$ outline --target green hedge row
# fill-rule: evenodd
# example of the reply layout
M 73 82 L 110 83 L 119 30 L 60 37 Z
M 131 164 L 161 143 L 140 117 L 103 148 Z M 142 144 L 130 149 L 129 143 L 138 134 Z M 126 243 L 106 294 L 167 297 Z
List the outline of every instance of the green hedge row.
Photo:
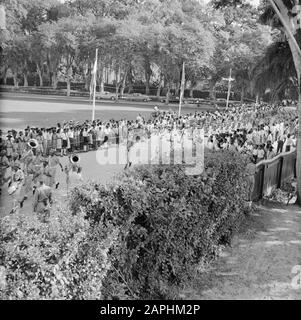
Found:
M 15 217 L 1 222 L 0 273 L 0 298 L 44 298 L 83 299 L 87 298 L 102 299 L 170 299 L 177 298 L 180 287 L 192 278 L 201 262 L 207 262 L 215 258 L 221 244 L 228 244 L 233 234 L 245 215 L 246 183 L 244 178 L 245 160 L 237 155 L 228 152 L 206 154 L 204 174 L 197 176 L 186 176 L 183 166 L 146 166 L 136 167 L 119 176 L 110 185 L 104 186 L 92 183 L 73 189 L 68 210 L 53 213 L 49 226 L 41 224 L 32 217 Z M 4 284 L 1 289 L 1 265 Z
M 229 243 L 234 231 L 240 224 L 246 210 L 245 203 L 247 187 L 244 177 L 245 159 L 229 152 L 209 153 L 205 158 L 206 170 L 201 176 L 186 176 L 183 166 L 143 166 L 135 168 L 119 177 L 111 186 L 106 187 L 96 186 L 92 184 L 73 190 L 71 205 L 71 209 L 74 214 L 83 210 L 92 223 L 102 228 L 108 222 L 119 228 L 119 239 L 118 244 L 111 252 L 111 259 L 114 269 L 109 272 L 104 291 L 107 298 L 128 296 L 132 298 L 154 299 L 173 298 L 177 296 L 177 292 L 181 285 L 188 281 L 194 273 L 200 261 L 208 261 L 214 258 L 220 245 Z
M 0 227 L 0 300 L 15 299 L 25 300 L 34 299 L 103 299 L 102 290 L 102 282 L 111 266 L 107 253 L 115 240 L 116 232 L 107 228 L 102 231 L 96 242 L 92 236 L 90 224 L 83 214 L 72 215 L 69 211 L 58 210 L 52 213 L 49 224 L 39 222 L 35 214 L 16 214 L 7 216 L 1 220 Z

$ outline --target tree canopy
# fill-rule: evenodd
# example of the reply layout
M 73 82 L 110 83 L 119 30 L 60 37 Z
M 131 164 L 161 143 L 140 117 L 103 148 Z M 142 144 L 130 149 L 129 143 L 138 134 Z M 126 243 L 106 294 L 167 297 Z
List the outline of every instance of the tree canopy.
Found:
M 231 67 L 235 78 L 235 90 L 240 91 L 243 99 L 245 91 L 252 95 L 251 86 L 254 64 L 262 58 L 267 47 L 272 42 L 270 28 L 259 23 L 260 12 L 251 5 L 241 1 L 213 1 L 206 5 L 196 0 L 152 0 L 148 1 L 136 0 L 70 0 L 62 3 L 57 0 L 29 0 L 13 1 L 3 0 L 7 18 L 7 30 L 1 33 L 1 45 L 3 49 L 2 78 L 6 78 L 7 74 L 13 75 L 15 85 L 21 83 L 28 85 L 28 77 L 36 77 L 40 86 L 47 84 L 56 88 L 58 81 L 67 82 L 67 94 L 70 94 L 70 85 L 71 81 L 84 82 L 87 90 L 91 77 L 91 71 L 95 55 L 95 49 L 98 48 L 98 82 L 100 90 L 104 90 L 104 85 L 108 74 L 113 75 L 116 91 L 134 83 L 144 84 L 148 95 L 151 85 L 158 86 L 158 94 L 161 86 L 168 90 L 179 90 L 182 62 L 186 67 L 186 88 L 193 89 L 201 81 L 208 81 L 213 97 L 215 89 L 222 84 L 222 78 L 228 75 Z

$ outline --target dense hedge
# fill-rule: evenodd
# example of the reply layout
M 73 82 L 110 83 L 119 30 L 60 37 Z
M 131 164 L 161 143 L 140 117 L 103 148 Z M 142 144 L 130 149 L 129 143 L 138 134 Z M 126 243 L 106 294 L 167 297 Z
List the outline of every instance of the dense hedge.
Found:
M 206 171 L 200 176 L 186 176 L 183 166 L 146 166 L 136 167 L 120 176 L 107 187 L 91 183 L 75 188 L 72 193 L 68 210 L 53 210 L 49 224 L 40 223 L 34 214 L 14 214 L 0 220 L 0 299 L 156 299 L 177 298 L 178 291 L 194 274 L 200 262 L 207 262 L 215 257 L 221 244 L 229 243 L 233 233 L 244 217 L 246 192 L 244 176 L 245 163 L 243 158 L 229 152 L 208 153 L 205 160 Z
M 0 225 L 0 299 L 102 299 L 102 282 L 108 270 L 111 266 L 106 254 L 113 243 L 116 232 L 108 227 L 102 231 L 95 242 L 89 222 L 81 212 L 74 216 L 67 211 L 58 211 L 52 213 L 49 224 L 39 222 L 35 214 L 13 214 L 2 219 Z M 98 233 L 101 227 L 98 226 Z
M 177 297 L 177 291 L 194 273 L 200 261 L 208 261 L 215 257 L 220 244 L 225 244 L 229 243 L 233 233 L 240 223 L 245 214 L 246 185 L 244 177 L 245 162 L 243 158 L 229 152 L 208 153 L 205 162 L 206 170 L 201 176 L 187 176 L 182 166 L 145 166 L 137 167 L 119 177 L 112 185 L 105 187 L 92 184 L 74 189 L 71 198 L 71 211 L 75 214 L 83 210 L 94 227 L 94 233 L 98 228 L 102 229 L 108 224 L 112 224 L 118 228 L 119 234 L 117 244 L 110 251 L 110 256 L 112 267 L 105 280 L 103 293 L 105 298 L 149 298 L 154 299 L 173 298 Z

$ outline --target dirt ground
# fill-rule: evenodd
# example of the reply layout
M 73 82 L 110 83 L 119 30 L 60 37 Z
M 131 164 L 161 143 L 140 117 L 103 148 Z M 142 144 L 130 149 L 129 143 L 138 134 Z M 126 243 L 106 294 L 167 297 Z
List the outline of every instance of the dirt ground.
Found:
M 200 272 L 192 286 L 183 291 L 182 298 L 186 299 L 209 300 L 275 300 L 301 300 L 301 208 L 296 206 L 288 206 L 271 203 L 266 203 L 256 208 L 258 209 L 250 218 L 240 233 L 236 235 L 231 246 L 223 251 L 218 259 L 210 267 Z

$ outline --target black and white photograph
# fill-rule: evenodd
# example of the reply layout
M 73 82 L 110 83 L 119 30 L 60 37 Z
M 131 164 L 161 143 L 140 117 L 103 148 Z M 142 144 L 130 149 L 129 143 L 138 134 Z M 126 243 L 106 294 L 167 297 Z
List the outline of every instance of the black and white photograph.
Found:
M 98 301 L 88 319 L 179 316 L 200 318 L 205 300 L 301 300 L 301 0 L 0 0 L 0 301 L 0 306 L 10 301 L 31 300 Z

